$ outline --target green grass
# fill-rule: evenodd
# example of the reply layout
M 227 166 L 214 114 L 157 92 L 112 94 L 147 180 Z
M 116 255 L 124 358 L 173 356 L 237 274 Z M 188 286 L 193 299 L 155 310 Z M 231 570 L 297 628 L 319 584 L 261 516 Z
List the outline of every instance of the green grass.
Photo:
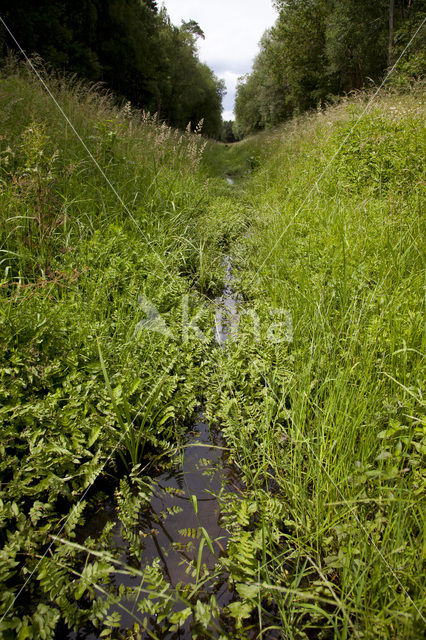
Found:
M 194 584 L 173 591 L 155 564 L 142 576 L 149 592 L 142 604 L 157 615 L 164 631 L 192 614 L 200 637 L 232 637 L 267 637 L 271 627 L 287 638 L 420 638 L 424 608 L 424 514 L 425 464 L 423 295 L 424 291 L 424 220 L 422 216 L 424 135 L 421 93 L 383 95 L 358 122 L 367 98 L 360 96 L 321 113 L 301 117 L 279 129 L 230 145 L 205 143 L 200 137 L 173 131 L 129 107 L 117 110 L 111 97 L 76 81 L 40 72 L 89 150 L 92 158 L 29 70 L 10 64 L 0 77 L 0 336 L 0 474 L 0 582 L 0 638 L 48 638 L 91 622 L 106 637 L 119 638 L 119 621 L 109 608 L 118 597 L 110 580 L 116 568 L 108 524 L 98 540 L 72 543 L 92 506 L 91 485 L 107 490 L 112 477 L 118 513 L 134 558 L 142 549 L 135 514 L 151 497 L 150 466 L 174 450 L 203 400 L 210 420 L 220 424 L 233 459 L 245 481 L 246 493 L 222 496 L 222 518 L 230 534 L 229 546 L 216 568 L 228 571 L 236 600 L 221 612 L 229 623 L 217 626 L 218 604 L 199 595 L 207 578 L 201 565 L 203 547 L 209 547 L 208 533 L 200 541 Z M 235 286 L 242 299 L 239 337 L 221 349 L 214 346 L 212 298 L 222 292 L 224 254 L 231 254 Z M 182 325 L 186 304 L 208 340 L 204 343 Z M 148 331 L 146 317 L 155 307 L 170 333 Z M 176 598 L 187 607 L 180 615 L 172 608 Z M 226 185 L 224 175 L 235 177 L 235 185 Z M 133 575 L 131 562 L 123 571 Z
M 147 115 L 114 107 L 112 98 L 76 81 L 40 72 L 90 152 L 91 157 L 46 92 L 28 70 L 11 65 L 0 78 L 1 183 L 0 280 L 1 309 L 0 316 L 0 369 L 2 481 L 0 492 L 2 514 L 0 523 L 2 592 L 0 634 L 4 638 L 51 637 L 59 619 L 72 628 L 89 620 L 99 625 L 109 606 L 73 574 L 80 561 L 77 551 L 54 544 L 40 566 L 38 562 L 52 541 L 51 534 L 73 538 L 89 507 L 87 491 L 95 481 L 100 487 L 110 475 L 119 478 L 176 446 L 199 402 L 204 382 L 205 347 L 190 329 L 185 340 L 182 331 L 183 298 L 190 316 L 201 310 L 198 324 L 212 341 L 211 312 L 205 298 L 220 287 L 222 272 L 215 234 L 206 234 L 208 183 L 198 169 L 204 144 L 200 137 L 174 131 Z M 160 313 L 170 334 L 145 330 L 145 299 Z M 113 568 L 105 563 L 102 580 Z M 71 572 L 58 568 L 67 563 Z
M 243 186 L 242 205 L 248 213 L 249 233 L 233 245 L 233 257 L 245 303 L 238 343 L 229 345 L 211 404 L 211 417 L 220 416 L 227 439 L 248 482 L 247 504 L 255 515 L 254 546 L 247 554 L 258 559 L 247 566 L 240 560 L 247 529 L 235 523 L 235 544 L 232 571 L 235 582 L 258 584 L 243 602 L 269 609 L 272 600 L 279 611 L 278 622 L 289 638 L 309 637 L 319 629 L 323 638 L 420 638 L 424 622 L 424 553 L 425 429 L 422 387 L 424 380 L 424 222 L 422 203 L 424 184 L 424 110 L 420 91 L 406 96 L 382 96 L 364 116 L 365 97 L 291 123 L 265 139 L 259 166 Z M 282 322 L 291 314 L 293 341 L 271 342 L 266 331 L 273 323 Z M 260 329 L 256 332 L 249 308 L 256 311 Z M 272 309 L 287 310 L 280 319 Z M 277 337 L 285 337 L 283 324 Z

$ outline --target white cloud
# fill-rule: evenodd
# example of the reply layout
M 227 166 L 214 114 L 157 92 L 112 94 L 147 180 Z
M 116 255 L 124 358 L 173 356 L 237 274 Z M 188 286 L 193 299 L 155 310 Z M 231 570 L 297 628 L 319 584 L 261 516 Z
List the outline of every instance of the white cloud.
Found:
M 181 20 L 194 19 L 199 23 L 205 34 L 205 40 L 199 40 L 199 55 L 201 60 L 209 65 L 219 77 L 225 80 L 228 94 L 224 99 L 224 111 L 231 111 L 233 107 L 236 83 L 239 76 L 249 72 L 254 58 L 258 50 L 258 44 L 265 30 L 273 25 L 276 19 L 277 15 L 272 5 L 272 0 L 165 0 L 164 3 L 173 23 L 180 26 Z
M 224 121 L 235 120 L 235 116 L 233 111 L 231 110 L 225 110 L 222 112 L 222 116 Z
M 224 97 L 223 102 L 223 106 L 224 110 L 229 110 L 232 112 L 234 104 L 235 93 L 238 80 L 241 74 L 230 71 L 221 71 L 217 72 L 217 76 L 225 81 L 227 93 Z

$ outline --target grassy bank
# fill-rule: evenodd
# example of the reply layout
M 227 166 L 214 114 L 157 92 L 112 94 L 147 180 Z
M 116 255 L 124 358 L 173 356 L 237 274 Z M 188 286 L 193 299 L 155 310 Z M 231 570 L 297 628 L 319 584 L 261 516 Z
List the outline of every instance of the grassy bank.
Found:
M 72 80 L 41 73 L 67 118 L 29 70 L 11 65 L 0 78 L 0 299 L 0 427 L 1 431 L 0 540 L 0 638 L 64 638 L 69 628 L 94 633 L 96 637 L 177 637 L 179 624 L 191 621 L 193 638 L 421 638 L 424 580 L 422 571 L 425 430 L 421 384 L 424 370 L 422 216 L 423 107 L 419 94 L 382 96 L 364 116 L 365 96 L 292 122 L 281 129 L 231 145 L 206 143 L 201 136 L 176 132 L 129 106 L 117 110 L 110 96 Z M 165 465 L 202 405 L 211 423 L 219 424 L 246 489 L 222 496 L 221 518 L 231 537 L 210 575 L 202 564 L 203 552 L 212 546 L 208 536 L 197 533 L 198 557 L 186 584 L 173 589 L 156 562 L 141 575 L 138 568 L 144 550 L 137 515 L 151 501 L 153 470 Z M 221 349 L 214 343 L 214 298 L 223 290 L 223 256 L 231 254 L 234 287 L 241 299 L 239 332 Z M 116 586 L 117 566 L 124 552 L 114 554 L 111 522 L 94 538 L 83 536 L 84 526 L 111 494 L 127 545 L 123 573 L 140 577 L 147 592 Z M 226 575 L 234 600 L 220 607 L 203 586 Z M 121 628 L 117 600 L 136 604 L 134 630 Z M 155 617 L 155 630 L 143 631 L 143 620 Z M 224 175 L 235 177 L 235 185 L 226 185 Z
M 420 91 L 405 96 L 387 95 L 376 99 L 366 112 L 367 95 L 323 112 L 300 118 L 262 139 L 261 135 L 236 146 L 234 153 L 257 158 L 256 166 L 238 194 L 249 231 L 233 246 L 233 261 L 243 300 L 238 340 L 226 347 L 216 391 L 210 399 L 212 420 L 218 415 L 248 487 L 247 498 L 231 508 L 234 536 L 227 561 L 241 597 L 241 609 L 250 625 L 249 612 L 273 610 L 284 638 L 421 638 L 424 621 L 424 513 L 425 465 L 423 294 L 424 276 L 424 219 L 422 209 L 424 190 L 424 108 Z
M 200 136 L 173 131 L 150 116 L 125 107 L 119 111 L 109 96 L 71 79 L 63 79 L 38 69 L 64 113 L 57 106 L 29 69 L 11 65 L 0 79 L 1 184 L 0 381 L 1 413 L 1 575 L 0 636 L 6 638 L 51 638 L 63 623 L 70 628 L 92 622 L 107 634 L 118 625 L 116 619 L 108 617 L 110 582 L 108 577 L 116 568 L 107 558 L 97 563 L 72 548 L 53 541 L 52 534 L 72 541 L 94 507 L 93 496 L 97 491 L 139 492 L 119 517 L 128 523 L 127 534 L 133 532 L 135 512 L 150 499 L 150 489 L 142 480 L 157 458 L 175 446 L 199 403 L 205 380 L 205 346 L 186 325 L 196 309 L 208 344 L 213 339 L 211 313 L 205 299 L 221 287 L 220 233 L 210 231 L 208 208 L 209 185 L 198 167 L 205 144 Z M 157 330 L 147 330 L 160 314 L 163 322 Z M 110 552 L 106 538 L 94 548 Z M 92 590 L 99 583 L 105 593 Z

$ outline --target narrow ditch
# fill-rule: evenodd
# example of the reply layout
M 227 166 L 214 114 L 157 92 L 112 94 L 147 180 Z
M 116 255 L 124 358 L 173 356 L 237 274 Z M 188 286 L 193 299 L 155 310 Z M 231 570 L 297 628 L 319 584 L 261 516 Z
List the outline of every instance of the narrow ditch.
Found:
M 118 518 L 114 498 L 106 499 L 99 510 L 89 517 L 79 535 L 81 543 L 89 537 L 95 540 L 101 536 L 106 525 L 111 526 L 110 537 L 112 548 L 121 562 L 142 570 L 158 558 L 164 578 L 174 588 L 179 585 L 194 584 L 194 567 L 197 563 L 200 544 L 200 528 L 204 529 L 213 546 L 213 555 L 207 544 L 203 547 L 201 563 L 211 572 L 227 547 L 228 533 L 221 525 L 219 495 L 231 492 L 243 492 L 243 485 L 234 467 L 229 461 L 220 430 L 206 422 L 204 415 L 201 411 L 192 428 L 186 435 L 181 454 L 172 459 L 168 468 L 152 478 L 154 490 L 149 506 L 140 510 L 138 517 L 138 531 L 142 549 L 139 563 L 130 551 L 130 544 L 123 534 L 123 525 Z M 228 255 L 224 257 L 225 280 L 223 294 L 215 300 L 216 313 L 215 322 L 215 342 L 223 348 L 237 317 L 238 298 L 232 289 L 232 261 Z M 234 599 L 225 571 L 218 575 L 216 570 L 214 581 L 205 583 L 196 596 L 206 602 L 213 594 L 221 610 Z M 137 610 L 138 599 L 121 601 L 127 612 L 118 604 L 111 607 L 109 614 L 115 611 L 120 612 L 122 629 L 132 628 L 137 618 L 145 618 Z M 120 588 L 141 588 L 140 579 L 118 573 L 112 575 L 112 583 L 117 593 Z M 176 632 L 160 636 L 165 639 L 190 640 L 193 636 L 188 622 Z M 99 640 L 93 629 L 87 632 L 83 629 L 68 634 L 69 640 Z M 156 630 L 156 616 L 148 619 L 148 628 L 152 631 Z M 181 604 L 177 603 L 176 610 L 182 609 Z

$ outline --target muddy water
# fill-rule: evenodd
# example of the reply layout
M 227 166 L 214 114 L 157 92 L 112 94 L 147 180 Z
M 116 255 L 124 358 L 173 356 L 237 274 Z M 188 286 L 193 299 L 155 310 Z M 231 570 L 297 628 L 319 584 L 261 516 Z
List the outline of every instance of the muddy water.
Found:
M 113 499 L 102 504 L 102 508 L 87 521 L 79 539 L 88 537 L 98 538 L 107 523 L 115 523 L 111 531 L 112 543 L 121 561 L 141 570 L 158 558 L 165 578 L 174 588 L 179 584 L 195 583 L 192 566 L 196 565 L 200 539 L 192 534 L 203 526 L 212 542 L 214 555 L 205 544 L 201 562 L 212 570 L 227 546 L 227 531 L 221 526 L 218 495 L 224 492 L 243 492 L 243 487 L 230 461 L 219 430 L 209 427 L 201 412 L 191 431 L 187 434 L 180 454 L 173 460 L 168 470 L 154 477 L 154 494 L 148 507 L 141 509 L 138 518 L 138 530 L 142 547 L 139 561 L 129 550 L 129 545 L 122 534 L 122 524 L 118 521 Z M 215 300 L 216 309 L 215 336 L 217 344 L 223 345 L 238 323 L 237 305 L 238 301 L 232 290 L 232 268 L 228 255 L 223 262 L 225 270 L 225 286 L 222 296 Z M 223 579 L 211 585 L 207 583 L 198 597 L 206 600 L 213 592 L 219 605 L 224 608 L 233 598 L 224 573 Z M 123 611 L 120 605 L 113 606 L 109 613 L 115 610 L 121 614 L 122 628 L 131 628 L 138 617 L 137 602 L 122 601 L 122 605 L 133 613 Z M 114 587 L 138 587 L 141 580 L 117 573 L 113 577 Z M 190 640 L 192 634 L 188 623 L 178 633 L 160 637 L 172 639 Z M 82 630 L 67 636 L 71 640 L 97 640 L 98 635 Z M 155 630 L 155 618 L 149 621 L 150 629 Z

